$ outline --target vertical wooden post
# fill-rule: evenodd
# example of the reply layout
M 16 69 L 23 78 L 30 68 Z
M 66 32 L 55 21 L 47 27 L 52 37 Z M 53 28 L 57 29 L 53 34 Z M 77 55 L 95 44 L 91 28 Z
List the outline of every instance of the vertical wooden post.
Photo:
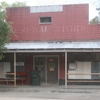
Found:
M 67 88 L 67 52 L 65 52 L 65 88 Z
M 48 74 L 47 69 L 47 57 L 45 57 L 46 59 L 46 78 L 45 76 L 46 80 L 46 85 L 47 83 L 47 72 Z
M 14 87 L 16 87 L 16 53 L 14 51 Z

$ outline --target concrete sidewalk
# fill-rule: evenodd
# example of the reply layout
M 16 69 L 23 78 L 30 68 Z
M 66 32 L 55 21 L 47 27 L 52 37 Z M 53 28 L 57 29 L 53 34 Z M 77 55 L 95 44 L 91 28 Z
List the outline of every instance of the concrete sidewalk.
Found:
M 23 86 L 18 86 L 15 88 L 12 86 L 0 86 L 0 100 L 100 100 L 100 86 L 78 86 L 80 85 L 76 86 L 68 86 L 68 89 L 65 89 L 65 86 L 53 85 L 48 85 L 32 86 L 27 85 Z
M 100 92 L 100 86 L 99 85 L 95 86 L 97 85 L 68 85 L 67 89 L 66 90 L 65 86 L 55 85 L 47 85 L 33 86 L 30 85 L 18 86 L 16 88 L 13 86 L 0 85 L 0 92 L 43 92 L 41 91 L 45 92 L 43 91 L 47 92 L 51 92 L 64 93 L 93 93 L 97 91 L 98 92 Z

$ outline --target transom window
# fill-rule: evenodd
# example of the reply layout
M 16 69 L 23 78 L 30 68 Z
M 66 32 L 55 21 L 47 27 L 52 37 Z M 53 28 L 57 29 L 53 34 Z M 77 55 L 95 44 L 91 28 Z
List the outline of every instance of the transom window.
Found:
M 52 22 L 51 17 L 40 17 L 40 24 L 50 24 Z

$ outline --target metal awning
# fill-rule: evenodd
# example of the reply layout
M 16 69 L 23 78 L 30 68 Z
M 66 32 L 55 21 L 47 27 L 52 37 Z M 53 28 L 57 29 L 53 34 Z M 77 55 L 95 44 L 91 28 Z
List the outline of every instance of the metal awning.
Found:
M 33 49 L 38 50 L 45 49 L 46 50 L 61 49 L 61 50 L 66 49 L 100 49 L 100 42 L 30 42 L 26 43 L 10 43 L 5 45 L 6 48 L 7 46 L 7 49 L 12 50 L 22 50 L 26 49 L 29 50 L 27 49 L 31 50 L 35 50 Z

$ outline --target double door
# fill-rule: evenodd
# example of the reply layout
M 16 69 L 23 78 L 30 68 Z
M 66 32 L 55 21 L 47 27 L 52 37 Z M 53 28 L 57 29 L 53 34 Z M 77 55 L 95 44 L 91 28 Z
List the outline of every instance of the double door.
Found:
M 41 71 L 40 72 L 41 83 L 42 83 L 57 84 L 58 82 L 58 56 L 36 56 L 35 58 L 34 56 L 35 62 L 34 66 L 35 70 Z

